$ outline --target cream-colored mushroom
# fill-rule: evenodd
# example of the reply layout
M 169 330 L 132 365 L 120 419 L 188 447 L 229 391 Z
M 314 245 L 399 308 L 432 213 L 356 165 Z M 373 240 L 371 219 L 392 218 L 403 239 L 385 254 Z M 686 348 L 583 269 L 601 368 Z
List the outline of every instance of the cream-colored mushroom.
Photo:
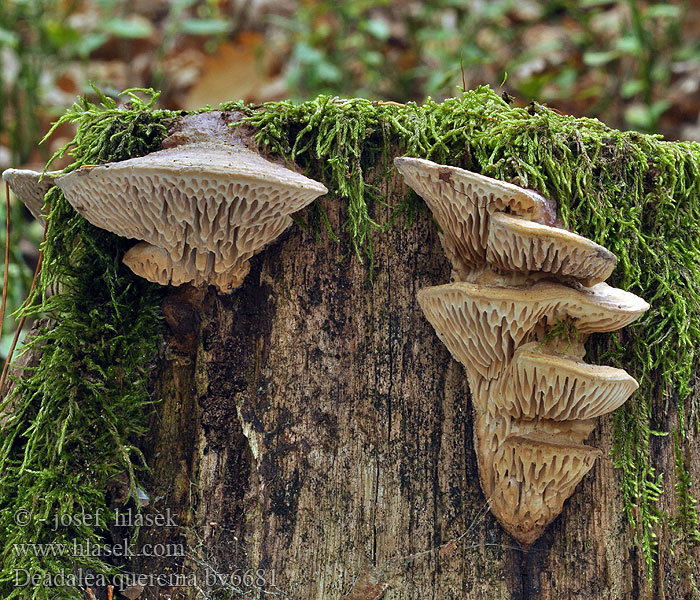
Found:
M 11 189 L 14 193 L 23 203 L 31 213 L 43 225 L 46 221 L 46 217 L 42 214 L 42 210 L 44 203 L 44 198 L 49 189 L 55 185 L 54 178 L 60 172 L 48 172 L 44 174 L 42 179 L 42 173 L 36 171 L 24 169 L 7 169 L 2 174 L 3 180 L 7 181 Z
M 499 453 L 511 439 L 545 439 L 556 448 L 578 448 L 594 426 L 592 419 L 619 406 L 637 387 L 636 381 L 620 369 L 594 366 L 550 352 L 532 339 L 542 338 L 548 326 L 559 320 L 573 319 L 581 334 L 618 329 L 634 320 L 648 308 L 648 304 L 636 296 L 601 283 L 592 288 L 572 287 L 549 281 L 542 281 L 530 286 L 513 288 L 486 286 L 462 282 L 427 288 L 419 292 L 418 299 L 428 319 L 452 354 L 467 369 L 474 402 L 476 442 L 482 485 L 496 515 L 506 528 L 526 547 L 539 535 L 543 527 L 560 512 L 561 506 L 592 462 L 566 485 L 542 493 L 538 482 L 529 480 L 540 472 L 534 467 L 514 472 L 505 480 L 496 472 Z M 577 453 L 585 452 L 594 457 L 598 452 L 583 446 Z M 575 355 L 581 352 L 580 343 L 575 341 Z M 561 468 L 578 464 L 564 461 Z M 548 343 L 546 349 L 558 348 L 556 344 Z
M 576 234 L 552 226 L 555 220 L 553 205 L 537 193 L 453 167 L 445 167 L 422 159 L 399 158 L 394 161 L 409 185 L 424 198 L 439 225 L 442 245 L 453 266 L 455 283 L 427 288 L 418 292 L 419 305 L 449 351 L 466 368 L 474 407 L 475 444 L 482 488 L 497 519 L 526 548 L 561 511 L 564 502 L 601 452 L 583 444 L 595 425 L 595 418 L 618 408 L 639 386 L 624 370 L 583 363 L 584 341 L 589 333 L 613 331 L 631 323 L 650 307 L 641 298 L 603 283 L 615 267 L 617 258 L 603 247 Z M 569 322 L 576 328 L 576 340 L 551 340 L 547 332 L 558 322 Z
M 152 282 L 164 285 L 172 284 L 177 285 L 187 282 L 191 282 L 196 285 L 200 283 L 197 271 L 187 272 L 185 266 L 173 273 L 174 264 L 168 252 L 164 249 L 145 242 L 139 242 L 126 252 L 122 260 L 133 272 Z M 184 271 L 184 279 L 179 278 Z
M 491 216 L 487 244 L 486 261 L 504 270 L 528 272 L 540 271 L 563 277 L 572 277 L 581 281 L 586 287 L 605 281 L 612 273 L 617 263 L 617 257 L 605 248 L 581 236 L 563 229 L 545 225 L 503 213 L 498 213 Z
M 156 249 L 142 245 L 126 254 L 126 262 L 132 270 L 150 280 L 163 283 L 166 277 L 175 286 L 189 281 L 196 285 L 205 282 L 214 284 L 223 292 L 239 285 L 249 268 L 247 260 L 280 234 L 291 222 L 289 216 L 328 191 L 323 185 L 240 146 L 202 142 L 179 146 L 121 162 L 79 169 L 55 179 L 68 200 L 78 212 L 95 225 L 122 236 L 142 240 Z
M 169 253 L 164 249 L 145 242 L 140 242 L 128 250 L 123 257 L 123 262 L 135 273 L 150 281 L 164 285 L 171 284 L 177 286 L 187 283 L 197 286 L 208 283 L 214 285 L 220 290 L 229 290 L 240 286 L 250 269 L 249 259 L 268 243 L 277 238 L 293 222 L 287 216 L 261 225 L 237 227 L 234 232 L 234 238 L 225 242 L 221 249 L 222 262 L 215 264 L 210 268 L 206 265 L 197 265 L 196 260 L 207 256 L 202 253 L 192 252 L 179 263 L 174 263 Z
M 515 353 L 508 370 L 499 381 L 500 385 L 493 390 L 492 397 L 500 409 L 514 418 L 527 420 L 546 419 L 561 421 L 593 419 L 614 410 L 623 404 L 638 387 L 636 380 L 623 370 L 607 366 L 598 366 L 544 352 L 538 343 L 534 342 L 522 346 Z
M 561 512 L 564 502 L 585 475 L 590 470 L 601 451 L 590 446 L 569 444 L 526 436 L 511 436 L 503 443 L 497 452 L 493 463 L 494 479 L 493 492 L 489 499 L 490 508 L 506 529 L 526 548 L 540 537 L 545 527 Z
M 440 237 L 444 249 L 453 266 L 456 280 L 467 280 L 475 269 L 485 263 L 491 214 L 508 210 L 513 214 L 535 221 L 549 224 L 553 223 L 556 215 L 552 203 L 536 192 L 459 168 L 440 165 L 424 159 L 402 157 L 394 159 L 394 163 L 409 185 L 425 200 L 440 228 Z
M 549 324 L 572 317 L 580 334 L 613 331 L 628 325 L 648 309 L 648 303 L 636 296 L 601 283 L 591 288 L 574 288 L 553 282 L 543 281 L 530 286 L 514 288 L 483 286 L 462 281 L 423 289 L 418 292 L 418 301 L 440 338 L 454 356 L 472 373 L 487 378 L 493 378 L 500 375 L 505 364 L 511 360 L 516 349 Z

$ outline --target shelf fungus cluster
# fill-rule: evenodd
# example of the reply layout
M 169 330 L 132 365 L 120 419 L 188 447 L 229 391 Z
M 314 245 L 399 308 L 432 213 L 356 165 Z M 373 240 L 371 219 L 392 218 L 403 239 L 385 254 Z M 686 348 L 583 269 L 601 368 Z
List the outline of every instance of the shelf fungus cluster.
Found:
M 618 262 L 613 253 L 587 239 L 555 226 L 556 207 L 536 192 L 461 169 L 439 165 L 423 159 L 401 157 L 394 162 L 408 184 L 424 198 L 438 224 L 443 247 L 453 266 L 453 283 L 422 289 L 417 298 L 426 316 L 449 351 L 466 368 L 475 410 L 475 443 L 482 487 L 496 518 L 527 549 L 562 510 L 563 504 L 593 465 L 601 451 L 583 443 L 595 426 L 595 418 L 616 409 L 639 387 L 636 381 L 622 369 L 585 364 L 583 343 L 588 333 L 613 331 L 630 324 L 649 308 L 642 298 L 604 284 Z M 576 333 L 571 339 L 551 335 L 555 327 Z
M 212 284 L 224 293 L 241 285 L 250 268 L 249 259 L 288 228 L 292 221 L 291 216 L 328 190 L 322 184 L 280 164 L 270 161 L 248 147 L 243 136 L 230 130 L 225 114 L 213 111 L 180 118 L 177 131 L 164 141 L 164 149 L 142 157 L 96 166 L 87 166 L 53 178 L 71 205 L 92 224 L 121 236 L 139 240 L 123 257 L 123 262 L 136 274 L 161 285 Z M 42 192 L 35 185 L 22 190 L 11 182 L 18 176 L 9 174 L 10 185 L 32 210 L 37 205 L 34 197 Z

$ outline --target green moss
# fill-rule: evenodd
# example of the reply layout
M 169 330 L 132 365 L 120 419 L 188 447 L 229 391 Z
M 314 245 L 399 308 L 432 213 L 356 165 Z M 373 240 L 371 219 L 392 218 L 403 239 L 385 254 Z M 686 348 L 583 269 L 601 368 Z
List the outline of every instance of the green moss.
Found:
M 693 545 L 700 544 L 700 533 L 697 527 L 698 522 L 697 501 L 692 495 L 690 490 L 692 482 L 686 468 L 686 460 L 678 433 L 674 432 L 673 439 L 676 471 L 679 475 L 675 487 L 680 507 L 671 524 L 678 537 L 678 541 L 684 545 L 687 553 L 687 547 Z
M 134 492 L 136 468 L 144 462 L 135 443 L 144 432 L 151 399 L 147 391 L 148 363 L 154 354 L 160 328 L 159 288 L 131 275 L 119 260 L 126 244 L 123 239 L 90 225 L 71 208 L 57 187 L 46 195 L 51 208 L 40 290 L 61 289 L 57 295 L 36 294 L 24 311 L 31 316 L 48 316 L 52 321 L 31 344 L 41 349 L 40 363 L 22 377 L 3 407 L 12 415 L 3 426 L 0 453 L 0 530 L 2 534 L 0 566 L 0 595 L 4 598 L 84 598 L 77 587 L 15 586 L 15 574 L 25 570 L 33 575 L 71 573 L 73 566 L 108 574 L 114 568 L 97 556 L 74 557 L 60 545 L 80 542 L 104 543 L 103 534 L 111 519 L 104 495 L 108 482 L 125 473 Z M 144 154 L 159 148 L 166 129 L 162 122 L 168 113 L 157 112 L 134 96 L 132 108 L 123 111 L 107 98 L 100 107 L 81 101 L 63 119 L 79 123 L 71 169 L 79 165 Z M 96 514 L 103 510 L 98 527 L 75 523 L 52 531 L 54 515 Z M 26 523 L 15 519 L 26 508 L 32 512 Z
M 573 319 L 566 319 L 562 320 L 556 319 L 554 324 L 548 328 L 542 340 L 539 344 L 540 348 L 549 342 L 558 339 L 560 342 L 566 340 L 566 346 L 561 350 L 566 355 L 574 343 L 579 341 L 579 334 Z
M 621 334 L 594 337 L 589 349 L 598 361 L 624 367 L 640 380 L 640 392 L 615 414 L 615 464 L 620 468 L 627 515 L 650 567 L 653 562 L 661 480 L 654 467 L 652 446 L 658 430 L 674 429 L 681 443 L 689 427 L 683 415 L 696 413 L 691 389 L 700 331 L 700 145 L 665 142 L 655 137 L 612 130 L 596 120 L 568 118 L 536 104 L 525 109 L 514 108 L 483 86 L 446 102 L 400 105 L 322 97 L 298 105 L 288 102 L 251 106 L 230 102 L 223 110 L 243 110 L 261 145 L 297 163 L 310 175 L 320 180 L 348 207 L 344 235 L 358 257 L 373 257 L 371 240 L 403 214 L 409 218 L 417 206 L 415 194 L 395 207 L 388 224 L 375 218 L 376 203 L 385 202 L 375 183 L 394 174 L 390 154 L 407 154 L 467 168 L 536 189 L 558 201 L 560 217 L 568 227 L 610 248 L 621 261 L 610 282 L 645 297 L 653 309 Z M 49 194 L 51 214 L 40 289 L 61 287 L 60 295 L 35 295 L 27 312 L 51 316 L 54 328 L 43 330 L 41 364 L 15 388 L 13 418 L 5 425 L 0 463 L 0 529 L 3 533 L 0 584 L 4 597 L 48 598 L 49 590 L 12 588 L 14 568 L 50 573 L 75 562 L 64 559 L 15 556 L 12 544 L 57 540 L 49 525 L 34 519 L 28 527 L 12 525 L 13 512 L 30 505 L 37 515 L 70 514 L 105 506 L 103 490 L 111 477 L 129 472 L 133 492 L 136 445 L 149 405 L 144 365 L 153 352 L 159 329 L 159 290 L 131 275 L 120 263 L 125 241 L 85 223 L 55 188 Z M 75 162 L 70 168 L 133 157 L 158 149 L 174 113 L 154 109 L 155 94 L 145 103 L 132 93 L 131 105 L 123 109 L 103 96 L 100 107 L 81 100 L 63 119 L 80 125 L 71 150 Z M 681 509 L 673 518 L 689 545 L 697 541 L 698 521 L 684 460 L 677 460 L 676 491 Z M 668 423 L 662 411 L 653 412 L 655 398 L 675 400 L 679 421 Z M 100 538 L 100 529 L 76 528 L 61 533 L 65 539 Z M 322 224 L 325 216 L 318 203 L 315 218 Z M 97 570 L 108 571 L 109 564 L 90 564 Z M 78 597 L 75 589 L 66 589 L 64 597 Z

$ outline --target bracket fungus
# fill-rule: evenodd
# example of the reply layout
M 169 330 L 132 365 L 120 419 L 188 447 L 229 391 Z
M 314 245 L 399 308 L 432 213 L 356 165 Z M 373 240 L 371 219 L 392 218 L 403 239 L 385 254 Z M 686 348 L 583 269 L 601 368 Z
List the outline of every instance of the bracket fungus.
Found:
M 585 364 L 583 343 L 589 333 L 614 331 L 631 323 L 650 307 L 642 298 L 602 283 L 613 272 L 617 259 L 610 251 L 581 236 L 556 227 L 556 206 L 538 193 L 454 167 L 447 167 L 422 159 L 403 157 L 394 160 L 407 183 L 424 198 L 440 228 L 441 243 L 453 267 L 453 283 L 426 288 L 418 292 L 418 301 L 427 318 L 454 358 L 464 365 L 472 393 L 475 416 L 475 443 L 482 487 L 496 518 L 527 549 L 562 510 L 563 504 L 602 452 L 583 443 L 594 427 L 594 419 L 620 407 L 638 387 L 636 380 L 621 369 Z M 573 324 L 577 337 L 565 346 L 547 335 L 558 322 Z
M 485 262 L 485 258 L 491 215 L 508 209 L 511 213 L 539 223 L 550 224 L 554 223 L 556 216 L 552 203 L 536 192 L 454 167 L 440 165 L 424 159 L 400 157 L 393 161 L 408 184 L 424 199 L 440 226 L 440 238 L 445 252 L 452 264 L 456 280 L 469 280 L 474 270 Z
M 560 228 L 550 227 L 531 221 L 503 213 L 498 213 L 491 216 L 487 247 L 487 262 L 507 271 L 535 272 L 540 271 L 561 277 L 572 276 L 579 280 L 587 287 L 605 281 L 613 272 L 617 264 L 617 257 L 607 249 L 579 235 Z
M 493 489 L 490 499 L 491 508 L 507 530 L 524 546 L 530 546 L 542 533 L 544 529 L 562 510 L 564 501 L 573 493 L 575 487 L 592 467 L 596 459 L 602 453 L 598 449 L 580 444 L 555 443 L 525 436 L 510 435 L 499 447 L 493 464 L 494 478 Z
M 608 413 L 621 406 L 638 387 L 637 381 L 624 370 L 606 366 L 591 365 L 579 360 L 574 360 L 541 350 L 537 341 L 518 347 L 508 368 L 510 373 L 501 378 L 502 386 L 496 397 L 500 409 L 513 418 L 521 420 L 548 419 L 558 421 L 583 420 L 595 418 Z
M 45 224 L 46 219 L 42 212 L 44 201 L 44 197 L 51 187 L 55 185 L 54 179 L 58 172 L 50 172 L 44 173 L 42 179 L 42 173 L 36 171 L 24 169 L 11 169 L 5 170 L 2 174 L 2 178 L 8 183 L 10 188 L 36 219 L 43 224 Z
M 142 240 L 125 254 L 124 262 L 134 273 L 156 283 L 178 285 L 211 283 L 224 293 L 239 286 L 249 271 L 249 259 L 282 233 L 292 222 L 291 215 L 328 191 L 322 184 L 263 157 L 240 142 L 233 141 L 215 127 L 209 127 L 215 131 L 189 137 L 178 132 L 178 145 L 140 157 L 103 165 L 83 167 L 67 174 L 56 177 L 56 182 L 72 206 L 92 224 L 121 236 Z M 215 123 L 220 114 L 210 113 L 206 115 L 193 115 L 198 125 Z

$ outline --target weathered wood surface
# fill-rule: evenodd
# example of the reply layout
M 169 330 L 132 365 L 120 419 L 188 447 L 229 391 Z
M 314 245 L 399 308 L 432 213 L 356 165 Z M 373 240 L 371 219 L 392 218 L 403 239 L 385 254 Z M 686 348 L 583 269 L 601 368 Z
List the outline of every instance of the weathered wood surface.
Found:
M 465 374 L 436 336 L 415 301 L 419 288 L 448 282 L 450 269 L 428 214 L 422 213 L 413 227 L 375 236 L 376 267 L 370 283 L 367 268 L 326 236 L 319 242 L 296 226 L 255 259 L 243 287 L 228 296 L 173 289 L 163 307 L 169 323 L 155 393 L 161 400 L 146 455 L 152 468 L 147 487 L 157 509 L 175 511 L 180 529 L 142 529 L 142 542 L 183 541 L 186 558 L 140 558 L 132 564 L 135 573 L 197 572 L 202 588 L 148 589 L 142 597 L 203 598 L 202 591 L 217 589 L 214 569 L 223 576 L 261 570 L 252 585 L 239 585 L 231 597 L 319 600 L 498 599 L 556 599 L 689 598 L 688 572 L 679 580 L 669 532 L 660 539 L 660 566 L 650 586 L 623 512 L 619 476 L 610 459 L 612 417 L 602 418 L 590 441 L 605 453 L 565 505 L 563 513 L 525 555 L 488 512 L 480 486 L 473 446 L 471 409 Z M 660 437 L 653 451 L 660 472 L 673 473 L 672 440 Z M 688 444 L 694 478 L 700 479 L 700 446 L 696 438 Z M 342 224 L 337 203 L 323 200 L 336 231 Z M 407 189 L 402 186 L 390 191 L 396 202 Z M 660 411 L 659 422 L 673 417 Z

